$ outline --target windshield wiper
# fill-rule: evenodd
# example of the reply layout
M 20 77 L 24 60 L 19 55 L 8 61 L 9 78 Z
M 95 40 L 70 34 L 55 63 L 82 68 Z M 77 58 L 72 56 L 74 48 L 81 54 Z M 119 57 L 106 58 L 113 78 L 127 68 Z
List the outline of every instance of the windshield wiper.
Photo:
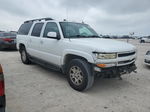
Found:
M 72 35 L 74 36 L 69 36 L 69 38 L 74 37 L 87 37 L 89 36 L 77 35 Z
M 87 36 L 90 37 L 100 37 L 97 35 L 90 35 L 92 36 Z
M 92 38 L 90 37 L 101 38 L 97 35 L 85 36 L 83 35 L 74 35 L 72 36 L 67 37 L 70 38 Z

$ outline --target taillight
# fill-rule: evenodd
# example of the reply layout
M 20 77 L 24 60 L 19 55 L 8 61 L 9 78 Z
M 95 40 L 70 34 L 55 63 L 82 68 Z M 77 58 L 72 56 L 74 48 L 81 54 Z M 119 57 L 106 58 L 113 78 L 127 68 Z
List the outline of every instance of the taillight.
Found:
M 2 66 L 0 64 L 0 74 L 3 74 Z
M 14 41 L 10 38 L 3 38 L 3 40 L 9 42 Z
M 0 96 L 1 96 L 5 95 L 5 91 L 4 78 L 3 71 L 1 65 L 0 66 Z

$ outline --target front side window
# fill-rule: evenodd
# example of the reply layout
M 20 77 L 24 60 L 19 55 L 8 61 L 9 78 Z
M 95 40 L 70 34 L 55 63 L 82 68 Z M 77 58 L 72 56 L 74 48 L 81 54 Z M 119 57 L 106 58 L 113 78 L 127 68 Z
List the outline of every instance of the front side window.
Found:
M 51 22 L 47 23 L 47 24 L 44 31 L 43 37 L 47 37 L 48 32 L 56 32 L 58 37 L 59 35 L 60 37 L 59 30 L 57 24 L 53 22 Z
M 40 37 L 41 31 L 44 24 L 45 23 L 36 23 L 32 31 L 31 36 L 33 36 Z
M 89 25 L 80 23 L 66 22 L 61 22 L 60 24 L 63 31 L 64 37 L 67 38 L 89 38 L 98 37 L 99 38 L 98 34 L 92 29 Z

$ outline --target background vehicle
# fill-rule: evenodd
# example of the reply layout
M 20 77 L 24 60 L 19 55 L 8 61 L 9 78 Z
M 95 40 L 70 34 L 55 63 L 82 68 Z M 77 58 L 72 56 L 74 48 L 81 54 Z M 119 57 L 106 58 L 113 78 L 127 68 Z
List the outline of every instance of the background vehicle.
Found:
M 16 49 L 16 33 L 12 32 L 0 32 L 0 50 L 2 50 L 6 48 L 12 49 Z
M 5 98 L 5 91 L 4 78 L 3 72 L 1 64 L 0 65 L 0 112 L 5 112 L 5 107 L 6 103 Z
M 34 62 L 53 69 L 60 70 L 65 74 L 67 74 L 67 78 L 70 86 L 76 90 L 81 91 L 89 89 L 92 85 L 97 74 L 102 77 L 119 77 L 123 74 L 129 73 L 133 72 L 136 68 L 135 64 L 136 56 L 136 49 L 133 45 L 126 43 L 113 40 L 109 39 L 101 39 L 98 35 L 89 25 L 81 23 L 62 21 L 57 21 L 50 18 L 44 18 L 42 19 L 38 19 L 34 20 L 26 21 L 22 24 L 18 32 L 17 39 L 17 47 L 21 55 L 21 59 L 24 64 L 28 64 Z
M 140 43 L 150 43 L 150 36 L 146 37 L 141 38 Z
M 150 51 L 147 51 L 145 58 L 145 61 L 144 61 L 146 65 L 150 65 Z

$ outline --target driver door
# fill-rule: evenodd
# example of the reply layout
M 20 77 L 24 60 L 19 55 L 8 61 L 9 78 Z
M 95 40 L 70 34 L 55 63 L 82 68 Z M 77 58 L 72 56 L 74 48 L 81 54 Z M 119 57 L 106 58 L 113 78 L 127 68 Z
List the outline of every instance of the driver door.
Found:
M 59 29 L 56 23 L 54 22 L 48 22 L 45 27 L 43 34 L 43 37 L 42 37 L 40 42 L 41 46 L 41 51 L 43 60 L 50 63 L 55 65 L 59 65 L 60 64 L 61 52 L 61 40 L 59 40 L 55 37 L 49 37 L 46 35 L 50 32 L 56 32 L 57 36 L 60 36 Z

